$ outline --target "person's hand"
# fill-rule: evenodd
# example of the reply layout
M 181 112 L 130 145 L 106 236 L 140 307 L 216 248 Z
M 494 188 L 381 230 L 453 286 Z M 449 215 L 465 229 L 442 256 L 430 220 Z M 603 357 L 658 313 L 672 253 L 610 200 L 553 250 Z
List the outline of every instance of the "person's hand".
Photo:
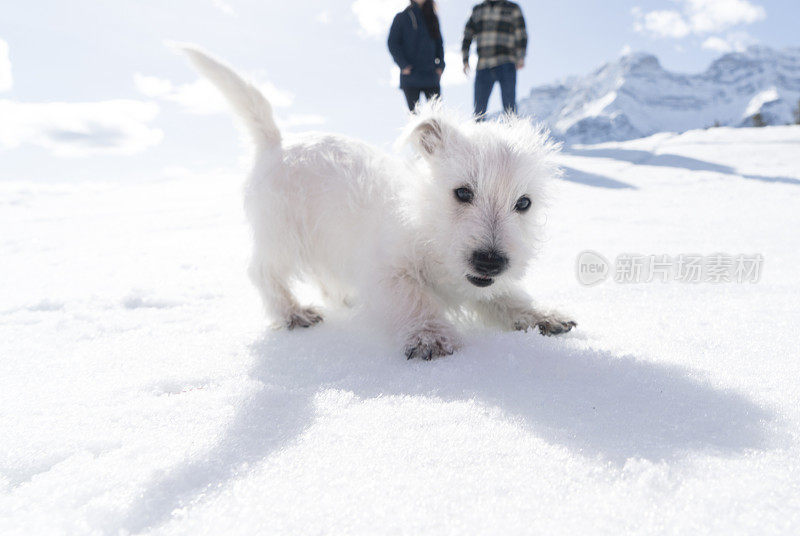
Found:
M 518 61 L 516 65 L 517 70 L 523 69 L 525 65 L 525 63 L 524 59 L 522 59 Z
M 409 75 L 412 71 L 412 66 L 410 65 L 408 65 L 401 71 L 403 75 Z
M 470 66 L 468 62 L 464 62 L 463 67 L 463 71 L 465 75 L 469 76 L 470 72 Z
M 436 69 L 436 72 L 439 77 L 441 77 L 443 73 L 443 70 L 441 68 L 437 68 L 439 69 Z

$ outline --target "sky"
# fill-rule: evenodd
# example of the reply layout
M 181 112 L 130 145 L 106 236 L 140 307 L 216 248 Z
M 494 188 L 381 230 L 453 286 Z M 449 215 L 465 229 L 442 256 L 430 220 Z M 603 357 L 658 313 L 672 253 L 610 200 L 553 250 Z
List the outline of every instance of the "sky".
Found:
M 222 99 L 168 45 L 175 42 L 195 43 L 223 59 L 255 81 L 272 101 L 280 124 L 285 131 L 322 130 L 345 134 L 388 148 L 405 121 L 405 105 L 385 42 L 392 16 L 407 4 L 406 0 L 307 0 L 303 1 L 249 0 L 75 0 L 68 2 L 51 0 L 5 1 L 0 10 L 0 180 L 105 180 L 154 179 L 247 167 L 240 136 Z M 560 1 L 522 0 L 530 41 L 526 68 L 518 74 L 518 97 L 525 97 L 531 87 L 571 75 L 586 73 L 629 52 L 644 51 L 656 54 L 667 69 L 684 72 L 701 72 L 718 55 L 756 44 L 780 48 L 800 45 L 797 28 L 800 11 L 798 0 L 564 0 Z M 448 105 L 471 111 L 472 82 L 460 73 L 460 38 L 473 1 L 439 0 L 439 11 L 447 53 L 442 96 Z M 496 89 L 489 110 L 501 108 Z

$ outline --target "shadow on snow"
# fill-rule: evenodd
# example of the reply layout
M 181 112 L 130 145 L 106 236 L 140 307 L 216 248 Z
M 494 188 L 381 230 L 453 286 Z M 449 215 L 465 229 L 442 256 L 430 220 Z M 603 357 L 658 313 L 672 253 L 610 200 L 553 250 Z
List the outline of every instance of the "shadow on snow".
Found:
M 694 450 L 725 454 L 740 454 L 748 450 L 769 448 L 765 426 L 774 416 L 738 393 L 713 387 L 690 370 L 629 357 L 620 358 L 603 351 L 577 348 L 567 340 L 520 333 L 494 333 L 470 336 L 463 351 L 451 357 L 430 362 L 406 361 L 400 352 L 391 352 L 370 333 L 347 327 L 353 323 L 335 322 L 300 332 L 270 332 L 251 346 L 254 363 L 250 375 L 262 384 L 261 390 L 244 402 L 218 444 L 201 459 L 189 461 L 150 483 L 139 502 L 130 509 L 122 527 L 134 533 L 167 522 L 175 509 L 192 503 L 293 442 L 315 419 L 314 395 L 327 389 L 349 390 L 362 399 L 393 395 L 431 397 L 446 401 L 475 400 L 501 410 L 504 415 L 521 423 L 532 434 L 552 444 L 564 445 L 579 455 L 596 457 L 620 466 L 630 457 L 668 461 Z
M 634 164 L 642 165 L 681 168 L 692 171 L 707 171 L 742 177 L 746 179 L 767 182 L 800 185 L 800 179 L 776 176 L 768 176 L 740 174 L 736 169 L 732 167 L 683 156 L 671 154 L 655 154 L 650 151 L 614 148 L 576 148 L 568 147 L 564 149 L 564 153 L 569 155 L 611 159 L 630 162 Z
M 561 178 L 567 181 L 590 186 L 614 189 L 638 189 L 629 183 L 624 182 L 602 175 L 575 169 L 567 166 L 561 166 L 565 173 Z

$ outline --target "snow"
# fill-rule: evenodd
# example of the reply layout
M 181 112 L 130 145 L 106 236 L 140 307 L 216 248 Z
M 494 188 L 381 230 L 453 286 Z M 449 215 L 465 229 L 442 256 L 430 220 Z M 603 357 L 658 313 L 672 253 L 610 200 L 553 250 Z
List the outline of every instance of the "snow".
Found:
M 528 96 L 519 102 L 520 112 L 548 125 L 556 136 L 571 143 L 595 143 L 616 140 L 628 140 L 666 131 L 679 132 L 718 125 L 740 127 L 753 126 L 753 116 L 760 113 L 762 122 L 771 125 L 793 124 L 800 97 L 800 48 L 775 50 L 762 46 L 752 46 L 745 51 L 725 54 L 711 64 L 704 73 L 686 75 L 665 70 L 655 56 L 641 53 L 628 54 L 616 61 L 608 63 L 586 76 L 569 78 L 553 84 L 533 88 Z
M 244 275 L 249 240 L 240 205 L 240 176 L 225 172 L 178 174 L 135 182 L 0 182 L 0 534 L 453 534 L 623 534 L 796 534 L 800 529 L 800 333 L 797 232 L 800 216 L 800 127 L 770 127 L 762 129 L 721 128 L 567 149 L 562 159 L 568 175 L 555 185 L 541 257 L 528 281 L 539 300 L 573 313 L 580 326 L 564 338 L 469 329 L 463 352 L 434 362 L 407 361 L 357 314 L 333 311 L 319 328 L 290 333 L 265 330 L 257 296 Z M 691 284 L 671 283 L 579 285 L 574 260 L 585 249 L 604 254 L 761 253 L 766 261 L 759 283 Z
M 746 119 L 755 115 L 766 105 L 774 102 L 780 100 L 779 94 L 776 88 L 772 87 L 757 94 L 752 98 L 748 104 L 742 119 Z

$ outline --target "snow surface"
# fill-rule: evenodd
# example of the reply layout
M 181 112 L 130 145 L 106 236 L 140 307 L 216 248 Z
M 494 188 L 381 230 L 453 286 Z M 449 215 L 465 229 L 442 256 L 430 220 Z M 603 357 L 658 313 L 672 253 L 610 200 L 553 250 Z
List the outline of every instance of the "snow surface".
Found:
M 800 530 L 800 292 L 797 276 L 800 259 L 800 127 L 718 129 L 568 149 L 562 159 L 567 171 L 547 216 L 548 238 L 528 284 L 541 301 L 573 313 L 580 327 L 564 338 L 544 338 L 536 334 L 469 331 L 463 352 L 434 362 L 407 361 L 356 316 L 336 311 L 318 328 L 292 333 L 265 330 L 256 293 L 244 276 L 249 241 L 240 206 L 240 177 L 222 173 L 190 174 L 137 182 L 1 182 L 0 196 L 0 534 L 654 534 L 797 534 Z M 611 258 L 620 253 L 761 253 L 766 260 L 758 284 L 577 284 L 575 257 L 588 248 Z
M 528 97 L 518 102 L 520 112 L 548 125 L 555 135 L 571 143 L 595 143 L 614 140 L 628 140 L 666 131 L 678 132 L 714 126 L 754 126 L 754 116 L 760 113 L 760 121 L 768 125 L 794 124 L 800 100 L 800 48 L 772 49 L 762 46 L 753 46 L 745 51 L 725 54 L 710 65 L 704 73 L 688 75 L 665 70 L 654 55 L 639 53 L 625 55 L 616 61 L 608 63 L 586 76 L 569 78 L 553 84 L 533 88 Z

